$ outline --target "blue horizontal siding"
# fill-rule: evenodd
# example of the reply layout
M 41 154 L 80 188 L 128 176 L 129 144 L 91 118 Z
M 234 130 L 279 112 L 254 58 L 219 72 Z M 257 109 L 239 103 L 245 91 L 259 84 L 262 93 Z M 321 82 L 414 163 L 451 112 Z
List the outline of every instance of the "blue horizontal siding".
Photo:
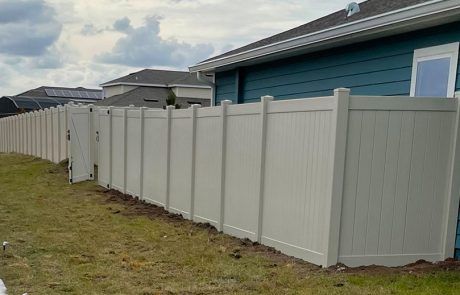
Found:
M 413 54 L 415 49 L 460 41 L 460 21 L 448 25 L 356 44 L 311 54 L 304 55 L 252 66 L 240 68 L 239 94 L 236 89 L 236 70 L 216 73 L 216 103 L 228 98 L 234 102 L 251 102 L 258 101 L 262 95 L 273 95 L 277 99 L 285 99 L 331 95 L 333 89 L 341 87 L 351 88 L 353 94 L 386 95 L 408 95 L 410 91 L 410 84 Z M 460 70 L 456 88 L 460 90 Z
M 218 106 L 222 100 L 232 100 L 233 103 L 237 103 L 236 96 L 236 80 L 235 76 L 237 71 L 228 71 L 224 72 L 216 73 L 216 84 L 215 101 Z

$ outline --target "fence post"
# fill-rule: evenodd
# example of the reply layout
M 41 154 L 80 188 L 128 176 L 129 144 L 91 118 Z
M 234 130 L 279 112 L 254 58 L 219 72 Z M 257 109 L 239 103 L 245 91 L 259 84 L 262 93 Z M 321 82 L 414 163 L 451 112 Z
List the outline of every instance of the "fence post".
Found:
M 232 100 L 225 100 L 221 102 L 221 145 L 222 143 L 221 150 L 220 185 L 219 214 L 218 229 L 221 233 L 223 230 L 224 223 L 225 217 L 225 189 L 226 167 L 226 153 L 227 131 L 227 111 L 228 105 L 232 104 Z
M 33 155 L 33 140 L 32 123 L 33 114 L 34 113 L 30 112 L 28 114 L 27 112 L 28 125 L 27 123 L 28 135 L 28 155 Z
M 261 99 L 260 121 L 261 126 L 260 149 L 260 154 L 259 179 L 259 183 L 258 208 L 258 213 L 256 233 L 256 238 L 259 243 L 261 242 L 262 232 L 263 217 L 264 195 L 265 173 L 265 165 L 266 145 L 267 123 L 267 114 L 268 104 L 274 99 L 273 96 L 262 96 Z
M 64 105 L 64 121 L 66 133 L 67 134 L 68 129 L 69 131 L 68 118 L 68 105 Z M 69 143 L 66 139 L 65 142 L 65 148 L 64 153 L 67 158 L 69 158 Z
M 170 196 L 171 174 L 170 170 L 171 150 L 171 139 L 172 117 L 172 111 L 174 108 L 174 106 L 167 106 L 166 108 L 167 130 L 167 138 L 166 145 L 167 143 L 166 164 L 166 190 L 165 209 L 169 211 Z
M 57 148 L 58 150 L 56 156 L 57 154 L 57 161 L 55 162 L 59 163 L 61 159 L 61 140 L 62 142 L 61 135 L 62 137 L 61 131 L 62 133 L 61 128 L 64 126 L 61 126 L 61 122 L 60 115 L 61 117 L 60 110 L 61 106 L 57 106 L 56 108 L 57 112 L 57 121 L 58 125 L 57 132 L 58 136 L 57 141 L 58 143 Z
M 197 109 L 201 106 L 196 104 L 195 104 L 190 107 L 191 113 L 192 140 L 191 155 L 191 173 L 190 200 L 190 220 L 193 220 L 194 215 L 195 195 L 195 177 L 196 155 L 196 139 L 197 117 Z
M 25 155 L 29 155 L 29 113 L 25 113 L 24 116 L 25 125 L 24 123 L 25 134 L 25 148 L 24 153 Z
M 50 125 L 50 136 L 51 140 L 48 142 L 52 143 L 50 145 L 51 155 L 49 159 L 47 160 L 53 161 L 54 157 L 54 125 L 52 113 L 53 108 L 51 108 L 49 109 Z
M 442 255 L 441 259 L 443 260 L 454 256 L 456 235 L 456 229 L 458 221 L 459 208 L 460 174 L 460 96 L 460 92 L 455 92 L 455 98 L 457 101 L 457 109 L 452 136 L 453 139 L 450 153 L 450 175 L 448 187 L 448 197 L 446 201 L 444 226 L 443 239 Z
M 41 120 L 42 136 L 42 149 L 41 151 L 42 155 L 41 159 L 46 159 L 47 155 L 47 135 L 47 129 L 46 114 L 45 110 L 41 110 Z
M 90 143 L 89 154 L 90 175 L 90 180 L 94 180 L 95 175 L 94 170 L 94 151 L 92 147 L 93 146 L 95 142 L 95 138 L 92 132 L 94 123 L 94 119 L 93 112 L 95 111 L 95 107 L 92 103 L 87 106 L 89 108 L 88 123 L 88 138 Z
M 146 107 L 142 107 L 141 106 L 139 115 L 140 123 L 140 159 L 139 188 L 139 197 L 142 201 L 144 198 L 144 145 L 145 121 L 144 119 Z
M 35 142 L 35 151 L 34 155 L 37 157 L 39 157 L 39 134 L 38 130 L 39 122 L 39 113 L 37 109 L 35 112 L 34 110 L 34 124 Z
M 331 137 L 331 142 L 332 160 L 330 170 L 330 183 L 329 181 L 330 197 L 328 207 L 329 211 L 326 217 L 325 228 L 325 258 L 323 267 L 328 267 L 338 262 L 341 213 L 343 194 L 343 187 L 345 167 L 346 150 L 348 123 L 348 113 L 350 94 L 350 90 L 344 88 L 334 89 L 334 94 L 335 106 L 333 112 L 333 119 Z
M 5 145 L 6 147 L 5 127 L 5 120 L 1 118 L 0 119 L 0 152 L 5 152 L 6 150 Z
M 108 163 L 109 167 L 108 168 L 109 174 L 107 187 L 112 190 L 112 179 L 113 171 L 112 173 L 113 167 L 113 151 L 112 147 L 113 141 L 113 107 L 109 107 L 108 110 L 109 120 L 108 141 L 108 147 L 109 159 Z
M 27 139 L 26 126 L 26 114 L 22 114 L 21 117 L 21 131 L 22 139 L 21 148 L 21 152 L 22 154 L 26 154 Z
M 123 155 L 123 193 L 127 195 L 127 128 L 128 116 L 127 111 L 129 107 L 124 107 L 126 108 L 123 108 Z

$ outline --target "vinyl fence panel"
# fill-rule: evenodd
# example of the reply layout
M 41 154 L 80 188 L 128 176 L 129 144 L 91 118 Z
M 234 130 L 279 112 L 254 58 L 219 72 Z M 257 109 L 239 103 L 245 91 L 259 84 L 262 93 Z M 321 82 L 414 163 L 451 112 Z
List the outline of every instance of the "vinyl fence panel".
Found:
M 413 102 L 410 109 L 401 106 L 399 101 L 389 102 L 384 106 L 373 105 L 373 109 L 368 108 L 369 99 L 358 97 L 352 98 L 353 107 L 349 115 L 348 143 L 341 223 L 340 248 L 339 260 L 349 265 L 374 264 L 400 265 L 419 259 L 434 261 L 442 259 L 444 210 L 448 197 L 447 186 L 449 179 L 448 163 L 453 160 L 449 149 L 453 144 L 453 132 L 456 113 L 456 108 L 445 109 L 449 102 L 440 105 L 436 99 L 420 99 Z
M 142 199 L 161 206 L 166 206 L 167 192 L 168 164 L 167 158 L 168 150 L 168 126 L 167 111 L 149 109 L 145 111 L 144 115 L 143 142 L 143 171 L 142 175 L 143 191 Z
M 60 106 L 58 107 L 59 119 L 59 155 L 58 162 L 64 161 L 64 160 L 68 158 L 68 153 L 67 146 L 68 148 L 67 139 L 67 134 L 68 126 L 67 121 L 68 121 L 66 109 L 65 107 Z
M 169 209 L 174 212 L 181 214 L 186 218 L 190 218 L 191 202 L 191 192 L 192 188 L 191 184 L 192 174 L 193 126 L 192 109 L 187 110 L 177 110 L 172 113 L 170 140 L 170 167 L 169 200 Z
M 330 185 L 330 166 L 333 159 L 330 136 L 333 122 L 333 98 L 326 99 L 315 99 L 300 102 L 296 108 L 290 109 L 278 102 L 274 102 L 270 106 L 274 111 L 269 110 L 267 124 L 266 161 L 264 195 L 262 243 L 284 249 L 285 252 L 319 264 L 323 264 L 324 250 L 324 240 L 326 219 L 328 215 L 325 196 Z
M 112 169 L 112 180 L 111 187 L 122 192 L 126 192 L 125 181 L 125 135 L 126 137 L 125 122 L 126 118 L 125 109 L 115 109 L 114 107 L 112 114 L 112 139 L 111 143 L 112 151 L 112 157 L 111 161 Z
M 98 181 L 101 186 L 108 188 L 110 188 L 111 182 L 111 136 L 112 132 L 111 125 L 111 120 L 110 109 L 101 108 L 96 110 L 99 114 L 99 123 L 100 129 L 98 147 L 98 157 L 99 161 L 98 172 Z
M 194 214 L 193 219 L 198 222 L 209 223 L 217 227 L 219 223 L 220 215 L 221 174 L 222 146 L 222 122 L 221 111 L 222 107 L 210 108 L 197 109 L 195 150 L 194 201 Z
M 140 174 L 141 152 L 141 132 L 140 111 L 137 107 L 137 109 L 127 109 L 127 123 L 126 131 L 127 129 L 126 140 L 126 178 L 127 193 L 134 196 L 140 196 L 140 182 L 139 180 L 141 176 Z

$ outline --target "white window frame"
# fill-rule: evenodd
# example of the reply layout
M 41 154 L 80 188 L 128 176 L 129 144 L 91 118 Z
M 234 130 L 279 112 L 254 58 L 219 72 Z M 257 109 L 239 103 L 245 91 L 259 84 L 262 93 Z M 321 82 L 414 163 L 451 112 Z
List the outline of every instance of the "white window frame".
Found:
M 412 72 L 410 96 L 415 96 L 417 81 L 418 63 L 424 61 L 450 57 L 450 68 L 448 84 L 447 95 L 449 97 L 454 97 L 455 91 L 457 73 L 457 69 L 459 52 L 459 46 L 460 42 L 451 43 L 443 45 L 424 48 L 415 50 L 414 52 Z

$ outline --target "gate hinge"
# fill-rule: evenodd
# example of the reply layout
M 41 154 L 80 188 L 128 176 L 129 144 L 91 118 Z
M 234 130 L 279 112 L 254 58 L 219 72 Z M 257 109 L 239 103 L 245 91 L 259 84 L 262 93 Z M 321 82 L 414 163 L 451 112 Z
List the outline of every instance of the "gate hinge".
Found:
M 107 114 L 110 114 L 110 110 L 107 110 Z
M 70 141 L 70 130 L 67 130 L 67 140 Z
M 96 131 L 96 142 L 99 142 L 99 131 Z

